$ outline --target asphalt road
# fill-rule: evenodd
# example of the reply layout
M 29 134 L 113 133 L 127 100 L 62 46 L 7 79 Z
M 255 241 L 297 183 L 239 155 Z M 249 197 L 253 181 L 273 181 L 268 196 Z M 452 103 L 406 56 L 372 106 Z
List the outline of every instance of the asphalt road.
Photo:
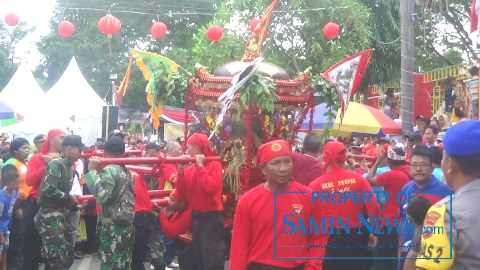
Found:
M 76 259 L 70 270 L 99 270 L 100 268 L 100 262 L 98 256 L 99 255 L 85 255 L 83 259 Z M 146 270 L 150 270 L 150 266 L 149 264 L 145 264 L 145 266 Z M 228 270 L 228 260 L 225 264 L 225 270 Z M 43 264 L 40 268 L 40 270 L 41 270 L 45 269 L 44 268 Z M 171 269 L 167 268 L 167 270 Z

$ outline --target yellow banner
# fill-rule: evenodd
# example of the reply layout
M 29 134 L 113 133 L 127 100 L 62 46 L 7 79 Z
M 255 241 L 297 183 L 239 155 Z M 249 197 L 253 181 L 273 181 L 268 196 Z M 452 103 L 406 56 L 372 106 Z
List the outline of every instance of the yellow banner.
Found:
M 179 137 L 183 137 L 184 135 L 184 126 L 171 123 L 165 123 L 164 126 L 164 140 L 168 142 L 173 141 L 174 141 Z

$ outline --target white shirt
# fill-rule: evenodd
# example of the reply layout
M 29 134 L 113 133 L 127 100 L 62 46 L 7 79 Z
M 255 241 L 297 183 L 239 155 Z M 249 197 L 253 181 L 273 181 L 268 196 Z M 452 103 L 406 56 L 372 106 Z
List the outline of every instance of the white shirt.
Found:
M 75 175 L 74 173 L 73 179 L 74 177 L 71 191 L 68 193 L 71 195 L 81 196 L 83 195 L 83 191 L 78 178 L 76 173 Z M 78 175 L 82 176 L 83 175 L 84 167 L 83 162 L 80 160 L 77 161 L 74 166 L 76 171 L 77 171 Z

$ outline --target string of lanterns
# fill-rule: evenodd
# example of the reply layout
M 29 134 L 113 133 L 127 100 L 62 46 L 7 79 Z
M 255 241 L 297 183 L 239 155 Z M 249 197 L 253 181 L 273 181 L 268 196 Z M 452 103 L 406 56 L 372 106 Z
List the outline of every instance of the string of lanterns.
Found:
M 98 28 L 100 32 L 106 35 L 108 39 L 111 39 L 113 35 L 119 32 L 121 28 L 121 21 L 110 13 L 98 20 Z M 167 25 L 162 22 L 155 22 L 151 27 L 150 32 L 153 37 L 157 39 L 164 37 L 168 30 Z M 63 21 L 58 24 L 57 30 L 62 37 L 69 37 L 73 35 L 75 31 L 74 25 L 69 21 Z M 332 39 L 337 37 L 340 33 L 340 28 L 338 24 L 330 22 L 324 26 L 323 31 L 325 38 Z M 206 31 L 207 38 L 211 41 L 219 41 L 223 36 L 223 29 L 217 25 L 211 25 Z M 5 17 L 5 23 L 9 26 L 13 27 L 18 25 L 20 21 L 19 16 L 13 13 L 8 13 Z M 256 18 L 250 21 L 249 25 L 250 31 L 256 34 L 260 34 L 260 27 L 257 28 L 258 24 L 263 20 Z

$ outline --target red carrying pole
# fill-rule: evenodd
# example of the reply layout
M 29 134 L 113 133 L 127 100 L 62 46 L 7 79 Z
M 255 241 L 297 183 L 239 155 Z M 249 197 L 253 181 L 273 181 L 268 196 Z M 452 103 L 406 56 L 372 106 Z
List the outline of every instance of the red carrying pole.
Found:
M 147 192 L 149 193 L 150 198 L 154 197 L 167 197 L 171 195 L 172 190 L 151 190 Z M 86 195 L 78 197 L 78 201 L 81 203 L 86 201 L 89 202 L 95 202 L 95 199 L 93 195 Z M 167 199 L 166 201 L 168 201 Z
M 152 158 L 144 157 L 142 158 L 102 158 L 100 162 L 101 165 L 117 164 L 118 165 L 129 165 L 152 164 L 179 164 L 194 163 L 196 162 L 195 158 L 174 157 L 168 158 L 162 158 L 154 157 Z M 221 157 L 217 156 L 210 157 L 206 157 L 205 160 L 206 162 L 217 161 L 221 162 Z
M 99 152 L 91 151 L 93 152 L 88 152 L 82 153 L 81 158 L 87 158 L 95 156 L 99 156 L 102 157 L 104 156 L 104 152 Z M 125 153 L 126 156 L 131 156 L 133 155 L 137 156 L 141 156 L 142 152 L 141 150 L 127 150 Z

